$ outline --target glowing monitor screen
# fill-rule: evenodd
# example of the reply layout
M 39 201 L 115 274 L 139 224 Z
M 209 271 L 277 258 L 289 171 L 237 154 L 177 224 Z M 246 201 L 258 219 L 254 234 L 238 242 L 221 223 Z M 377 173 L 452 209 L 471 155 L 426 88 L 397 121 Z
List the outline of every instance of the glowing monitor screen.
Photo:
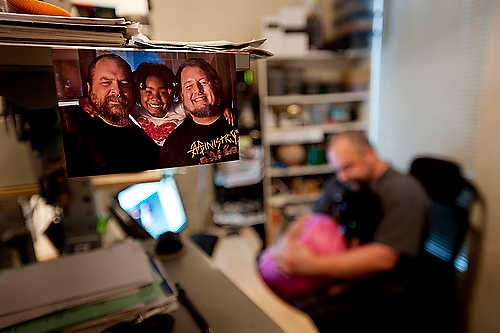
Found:
M 169 231 L 176 233 L 180 232 L 184 227 L 186 223 L 186 217 L 184 209 L 175 181 L 171 176 L 158 182 L 144 183 L 134 185 L 120 192 L 117 197 L 120 206 L 143 228 L 154 238 L 157 239 L 162 234 Z

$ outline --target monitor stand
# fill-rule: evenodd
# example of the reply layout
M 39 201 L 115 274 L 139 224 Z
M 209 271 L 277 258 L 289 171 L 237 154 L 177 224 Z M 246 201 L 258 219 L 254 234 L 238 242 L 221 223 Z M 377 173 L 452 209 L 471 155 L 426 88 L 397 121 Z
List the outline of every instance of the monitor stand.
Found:
M 155 253 L 162 259 L 167 259 L 174 258 L 182 254 L 183 244 L 181 240 L 180 235 L 169 231 L 160 235 L 158 238 L 155 249 Z

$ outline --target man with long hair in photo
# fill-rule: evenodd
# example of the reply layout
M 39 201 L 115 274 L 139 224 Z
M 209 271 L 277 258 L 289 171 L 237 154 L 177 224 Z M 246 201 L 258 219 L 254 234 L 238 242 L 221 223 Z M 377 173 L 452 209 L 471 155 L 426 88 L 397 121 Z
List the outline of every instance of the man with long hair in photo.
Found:
M 235 160 L 239 158 L 239 151 L 238 147 L 239 137 L 237 128 L 226 120 L 223 115 L 227 107 L 224 98 L 223 86 L 219 76 L 213 67 L 206 61 L 200 58 L 193 58 L 185 61 L 177 71 L 177 80 L 180 84 L 179 88 L 182 104 L 186 114 L 186 119 L 167 139 L 160 152 L 160 167 L 203 164 Z

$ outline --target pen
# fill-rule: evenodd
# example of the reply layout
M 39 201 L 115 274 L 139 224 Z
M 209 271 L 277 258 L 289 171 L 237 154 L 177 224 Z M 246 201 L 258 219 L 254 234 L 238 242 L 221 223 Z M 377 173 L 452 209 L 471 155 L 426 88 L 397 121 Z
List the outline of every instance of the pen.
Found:
M 176 287 L 178 291 L 178 298 L 181 304 L 185 306 L 188 310 L 190 314 L 193 318 L 197 325 L 203 333 L 212 333 L 214 332 L 210 327 L 206 321 L 201 314 L 188 297 L 184 289 L 176 282 Z

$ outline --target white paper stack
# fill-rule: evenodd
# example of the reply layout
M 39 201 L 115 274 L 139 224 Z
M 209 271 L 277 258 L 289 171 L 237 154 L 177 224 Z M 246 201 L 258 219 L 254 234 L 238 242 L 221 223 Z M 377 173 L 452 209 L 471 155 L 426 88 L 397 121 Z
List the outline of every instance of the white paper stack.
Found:
M 0 12 L 0 42 L 43 44 L 86 45 L 91 46 L 124 46 L 127 42 L 128 27 L 134 27 L 123 18 L 117 19 L 112 19 L 69 17 L 8 13 Z
M 76 326 L 80 329 L 111 324 L 114 320 L 121 320 L 125 317 L 130 318 L 158 306 L 175 308 L 176 302 L 175 290 L 167 282 L 158 265 L 147 256 L 140 244 L 131 240 L 127 240 L 115 247 L 64 257 L 54 261 L 36 264 L 24 268 L 5 271 L 0 275 L 0 328 L 10 327 L 14 332 L 45 331 L 67 329 Z
M 130 42 L 133 46 L 145 48 L 157 48 L 174 51 L 188 51 L 211 52 L 247 53 L 254 58 L 263 58 L 272 56 L 273 54 L 265 49 L 259 48 L 265 41 L 265 39 L 260 39 L 242 42 L 220 41 L 191 41 L 187 42 L 179 41 L 167 41 L 149 40 L 146 36 L 138 34 L 140 35 L 132 36 Z

